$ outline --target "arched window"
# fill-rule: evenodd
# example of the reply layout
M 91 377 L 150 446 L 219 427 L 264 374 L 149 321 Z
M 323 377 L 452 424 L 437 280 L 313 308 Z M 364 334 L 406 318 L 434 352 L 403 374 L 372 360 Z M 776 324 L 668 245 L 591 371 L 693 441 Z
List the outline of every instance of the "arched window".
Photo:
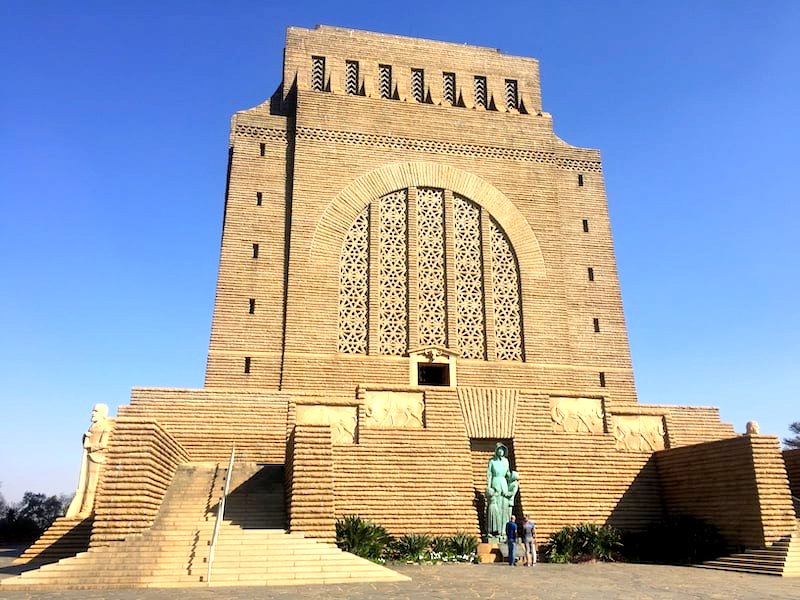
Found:
M 486 211 L 466 197 L 442 189 L 419 187 L 397 190 L 371 202 L 354 221 L 345 237 L 339 262 L 339 351 L 345 353 L 404 355 L 414 346 L 442 346 L 458 352 L 463 359 L 524 361 L 519 272 L 515 253 L 504 231 Z

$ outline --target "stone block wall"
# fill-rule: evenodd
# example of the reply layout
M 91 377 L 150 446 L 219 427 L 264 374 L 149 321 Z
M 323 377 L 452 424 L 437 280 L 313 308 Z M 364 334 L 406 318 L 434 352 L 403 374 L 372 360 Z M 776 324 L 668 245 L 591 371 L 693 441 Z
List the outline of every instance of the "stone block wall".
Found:
M 776 438 L 769 436 L 741 436 L 728 439 L 660 451 L 655 456 L 662 487 L 665 510 L 669 515 L 701 518 L 716 525 L 730 544 L 754 548 L 769 545 L 793 530 L 795 522 L 786 474 Z
M 327 425 L 298 425 L 293 431 L 288 444 L 286 482 L 290 531 L 297 532 L 328 542 L 335 542 L 335 511 L 331 428 Z
M 153 419 L 120 416 L 116 417 L 116 424 L 110 439 L 107 459 L 98 488 L 95 504 L 95 514 L 90 543 L 91 547 L 106 545 L 112 542 L 121 540 L 127 535 L 141 532 L 151 526 L 160 507 L 167 489 L 178 466 L 188 461 L 189 456 L 181 444 Z
M 287 430 L 288 396 L 277 392 L 264 392 L 252 390 L 133 388 L 131 405 L 120 407 L 119 415 L 129 417 L 140 417 L 155 420 L 179 442 L 192 461 L 226 462 L 235 441 L 237 460 L 273 464 L 284 464 Z

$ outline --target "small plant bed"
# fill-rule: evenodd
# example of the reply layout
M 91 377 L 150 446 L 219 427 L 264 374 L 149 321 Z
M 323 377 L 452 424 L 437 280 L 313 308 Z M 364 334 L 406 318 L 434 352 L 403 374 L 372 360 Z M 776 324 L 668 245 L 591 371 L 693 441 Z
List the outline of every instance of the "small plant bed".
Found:
M 451 536 L 411 533 L 392 538 L 382 526 L 374 524 L 351 514 L 336 522 L 336 545 L 343 550 L 379 563 L 394 562 L 419 563 L 458 562 L 473 563 L 477 562 L 477 552 L 478 540 L 476 536 L 460 531 Z
M 576 563 L 597 561 L 608 562 L 621 560 L 623 547 L 621 535 L 615 528 L 589 523 L 577 524 L 579 525 L 565 527 L 553 533 L 545 546 L 543 556 L 550 563 Z

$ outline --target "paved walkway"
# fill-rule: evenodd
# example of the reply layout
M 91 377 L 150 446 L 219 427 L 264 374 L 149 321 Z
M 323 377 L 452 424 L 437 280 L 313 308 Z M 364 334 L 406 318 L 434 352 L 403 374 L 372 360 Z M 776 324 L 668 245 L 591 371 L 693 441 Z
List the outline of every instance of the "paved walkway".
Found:
M 541 564 L 528 568 L 520 566 L 513 568 L 501 564 L 483 565 L 450 564 L 428 565 L 401 565 L 395 569 L 412 577 L 412 582 L 292 587 L 157 589 L 139 589 L 99 591 L 11 592 L 0 588 L 0 598 L 4 600 L 43 599 L 60 600 L 213 600 L 283 599 L 288 600 L 412 600 L 429 599 L 444 600 L 524 598 L 534 600 L 589 599 L 659 600 L 666 599 L 763 599 L 786 600 L 800 597 L 800 578 L 785 578 L 731 573 L 684 567 L 605 563 L 570 565 Z M 7 565 L 13 557 L 0 551 L 0 567 Z M 497 589 L 494 579 L 503 580 L 503 589 Z

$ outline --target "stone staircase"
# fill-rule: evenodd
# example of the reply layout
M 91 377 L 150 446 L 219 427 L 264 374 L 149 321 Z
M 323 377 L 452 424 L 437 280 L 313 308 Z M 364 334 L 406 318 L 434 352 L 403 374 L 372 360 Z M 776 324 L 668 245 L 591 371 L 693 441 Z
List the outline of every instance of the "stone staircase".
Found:
M 748 573 L 789 577 L 794 576 L 800 577 L 800 520 L 795 530 L 791 535 L 782 538 L 765 549 L 756 549 L 706 562 L 695 566 L 702 568 Z
M 26 565 L 31 568 L 55 562 L 63 558 L 73 556 L 88 549 L 91 532 L 92 518 L 70 518 L 62 517 L 57 519 L 41 536 L 38 540 L 25 550 L 18 558 L 13 561 L 13 565 Z
M 235 465 L 225 511 L 225 519 L 221 524 L 210 581 L 207 576 L 210 543 L 223 486 L 226 468 L 212 463 L 189 463 L 178 468 L 152 527 L 143 533 L 129 536 L 125 540 L 102 547 L 98 547 L 1 581 L 0 586 L 7 590 L 99 589 L 143 587 L 178 587 L 318 584 L 323 583 L 401 581 L 409 579 L 383 567 L 342 551 L 332 545 L 317 542 L 296 533 L 286 534 L 282 467 L 240 463 Z

